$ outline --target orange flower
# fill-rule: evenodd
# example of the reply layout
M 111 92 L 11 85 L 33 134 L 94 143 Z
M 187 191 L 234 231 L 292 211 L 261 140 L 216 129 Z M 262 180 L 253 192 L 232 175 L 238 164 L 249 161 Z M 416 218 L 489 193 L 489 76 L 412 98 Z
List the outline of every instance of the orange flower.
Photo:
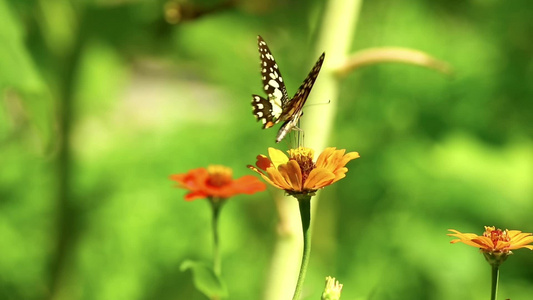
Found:
M 456 230 L 450 229 L 448 230 L 454 233 L 446 235 L 460 238 L 451 241 L 451 243 L 463 242 L 468 245 L 479 248 L 483 253 L 496 254 L 511 254 L 511 250 L 526 248 L 533 250 L 533 245 L 528 245 L 533 242 L 533 238 L 532 233 L 526 233 L 516 230 L 505 230 L 497 229 L 492 226 L 485 226 L 485 231 L 482 236 L 470 233 L 462 233 Z
M 186 202 L 201 198 L 218 198 L 225 199 L 238 194 L 252 194 L 266 190 L 266 185 L 255 177 L 250 175 L 246 175 L 236 180 L 232 180 L 232 169 L 221 165 L 213 165 L 206 168 L 199 168 L 191 170 L 187 173 L 183 174 L 175 174 L 170 176 L 170 179 L 178 182 L 177 187 L 186 189 L 190 191 L 185 197 Z
M 277 188 L 285 190 L 289 195 L 313 195 L 317 190 L 327 186 L 345 177 L 345 174 L 348 170 L 345 166 L 348 162 L 359 157 L 358 152 L 352 152 L 345 154 L 346 149 L 336 150 L 336 148 L 326 148 L 319 156 L 316 162 L 313 162 L 314 150 L 307 148 L 302 147 L 295 149 L 288 150 L 289 158 L 280 150 L 272 148 L 268 149 L 270 159 L 264 155 L 258 155 L 256 164 L 257 168 L 248 164 L 248 167 L 259 174 L 267 182 Z

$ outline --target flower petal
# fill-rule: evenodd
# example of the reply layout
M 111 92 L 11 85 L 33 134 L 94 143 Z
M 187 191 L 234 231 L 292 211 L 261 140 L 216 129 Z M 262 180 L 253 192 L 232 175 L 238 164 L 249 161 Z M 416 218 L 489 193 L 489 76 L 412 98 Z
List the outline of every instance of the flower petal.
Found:
M 335 176 L 333 173 L 324 168 L 316 168 L 311 171 L 309 175 L 304 184 L 304 190 L 317 190 L 326 186 L 334 182 Z
M 279 171 L 288 184 L 291 186 L 290 190 L 298 192 L 302 191 L 302 172 L 300 167 L 298 163 L 294 160 L 290 160 L 285 164 L 283 164 L 278 167 Z
M 201 198 L 228 198 L 241 193 L 252 194 L 259 191 L 263 191 L 266 187 L 263 183 L 253 176 L 248 175 L 236 180 L 232 180 L 232 172 L 231 168 L 220 165 L 210 165 L 207 169 L 203 168 L 194 169 L 184 174 L 175 174 L 170 176 L 170 179 L 178 182 L 177 187 L 183 188 L 188 190 L 188 194 L 185 195 L 185 200 L 190 201 Z M 261 170 L 255 169 L 256 172 L 261 173 Z
M 350 161 L 355 159 L 360 158 L 360 156 L 358 152 L 350 152 L 346 154 L 342 157 L 342 158 L 338 165 L 339 167 L 343 167 Z
M 345 177 L 348 169 L 345 166 L 349 161 L 360 156 L 357 152 L 351 152 L 347 154 L 345 149 L 338 150 L 334 147 L 326 148 L 319 156 L 316 163 L 313 162 L 314 150 L 303 147 L 288 150 L 289 158 L 285 153 L 280 150 L 273 148 L 268 149 L 270 159 L 264 156 L 258 156 L 257 167 L 267 173 L 258 172 L 264 179 L 268 178 L 267 182 L 276 187 L 284 190 L 290 194 L 294 195 L 300 193 L 306 194 L 310 192 L 324 187 Z
M 510 250 L 517 249 L 524 247 L 533 250 L 533 245 L 526 245 L 532 243 L 533 243 L 533 235 L 532 237 L 530 233 L 522 233 L 523 236 L 515 241 L 511 240 L 511 245 Z
M 278 184 L 274 183 L 269 177 L 268 172 L 267 170 L 267 174 L 265 174 L 255 167 L 250 165 L 247 166 L 247 167 L 252 170 L 259 174 L 262 178 L 270 184 L 278 188 L 281 188 Z M 274 169 L 273 167 L 269 169 Z
M 497 229 L 493 226 L 485 226 L 485 231 L 482 236 L 480 236 L 470 233 L 463 234 L 456 230 L 450 229 L 448 230 L 454 233 L 447 235 L 457 237 L 460 239 L 452 240 L 451 243 L 463 242 L 468 245 L 477 247 L 486 253 L 492 253 L 496 252 L 505 254 L 506 255 L 510 254 L 510 250 L 525 248 L 533 250 L 533 245 L 527 245 L 533 242 L 533 234 L 529 233 L 523 233 L 517 230 L 505 230 Z
M 207 198 L 208 196 L 208 194 L 203 191 L 193 191 L 185 195 L 185 200 L 188 201 L 192 201 L 198 199 Z
M 255 158 L 257 159 L 256 164 L 257 167 L 263 170 L 268 170 L 266 169 L 273 166 L 273 165 L 269 158 L 267 156 L 263 155 L 259 155 Z
M 285 179 L 277 168 L 272 167 L 267 170 L 267 173 L 269 177 L 276 187 L 277 187 L 284 190 L 292 189 L 290 185 Z
M 334 147 L 328 147 L 321 153 L 317 159 L 316 163 L 316 167 L 319 168 L 328 168 L 329 162 L 334 154 L 336 150 L 336 148 Z
M 200 189 L 204 186 L 206 181 L 208 177 L 208 171 L 204 168 L 196 168 L 198 169 L 193 169 L 188 172 L 184 174 L 175 174 L 170 176 L 170 179 L 175 181 L 179 183 L 178 187 L 182 188 L 195 190 Z
M 333 182 L 335 182 L 347 176 L 345 174 L 348 170 L 348 169 L 344 167 L 337 169 L 334 172 L 335 178 Z
M 238 193 L 250 194 L 254 194 L 254 193 L 266 190 L 266 185 L 258 179 L 255 177 L 251 175 L 245 175 L 240 178 L 233 181 L 232 185 L 232 189 Z
M 289 159 L 285 154 L 285 153 L 280 150 L 270 147 L 268 149 L 270 159 L 275 167 L 277 168 L 279 165 L 287 163 L 289 160 Z

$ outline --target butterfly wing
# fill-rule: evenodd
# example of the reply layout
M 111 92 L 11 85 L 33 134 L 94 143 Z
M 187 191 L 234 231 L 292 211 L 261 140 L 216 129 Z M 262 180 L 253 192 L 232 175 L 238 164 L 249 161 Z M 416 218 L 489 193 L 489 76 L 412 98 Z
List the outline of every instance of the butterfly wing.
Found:
M 261 36 L 258 36 L 258 47 L 260 55 L 260 59 L 262 80 L 264 90 L 268 98 L 265 99 L 257 95 L 252 95 L 253 99 L 252 100 L 253 112 L 257 119 L 263 123 L 263 128 L 269 128 L 279 122 L 285 106 L 288 101 L 288 96 L 286 88 L 278 66 L 266 43 Z
M 297 125 L 298 121 L 303 114 L 303 107 L 317 78 L 320 71 L 325 57 L 325 53 L 322 53 L 312 69 L 292 99 L 286 103 L 280 117 L 285 122 L 280 129 L 277 136 L 276 141 L 278 143 Z
M 273 111 L 273 104 L 268 100 L 258 95 L 253 94 L 252 98 L 253 113 L 257 120 L 262 122 L 263 126 L 263 129 L 272 127 L 274 125 L 279 121 L 279 112 L 277 115 Z

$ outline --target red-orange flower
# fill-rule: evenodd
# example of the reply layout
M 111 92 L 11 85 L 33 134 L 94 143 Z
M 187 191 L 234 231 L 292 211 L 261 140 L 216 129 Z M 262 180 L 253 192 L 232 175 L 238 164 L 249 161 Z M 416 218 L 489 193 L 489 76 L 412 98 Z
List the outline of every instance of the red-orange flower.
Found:
M 273 148 L 268 148 L 270 159 L 264 155 L 258 155 L 256 164 L 257 168 L 248 164 L 248 167 L 259 174 L 267 182 L 277 188 L 285 190 L 289 194 L 294 195 L 298 194 L 307 195 L 313 195 L 317 190 L 327 186 L 345 177 L 348 170 L 345 166 L 350 161 L 359 157 L 358 152 L 350 152 L 345 154 L 346 149 L 336 150 L 336 148 L 326 148 L 319 156 L 315 163 L 313 162 L 314 150 L 307 148 L 302 147 L 295 149 L 288 150 L 289 158 L 280 150 Z
M 482 252 L 492 254 L 511 254 L 511 250 L 526 248 L 533 250 L 533 245 L 528 245 L 533 242 L 533 238 L 532 233 L 524 233 L 518 230 L 505 230 L 497 229 L 492 226 L 485 226 L 485 232 L 481 236 L 471 233 L 462 233 L 456 230 L 450 229 L 448 230 L 454 233 L 446 235 L 456 237 L 459 239 L 452 240 L 451 243 L 463 242 L 468 245 L 479 248 Z
M 184 174 L 175 174 L 170 176 L 170 179 L 178 182 L 177 187 L 189 190 L 189 193 L 185 196 L 185 200 L 190 201 L 201 198 L 214 198 L 225 199 L 238 194 L 252 194 L 266 190 L 266 185 L 255 177 L 250 175 L 246 175 L 240 178 L 233 180 L 232 175 L 232 169 L 221 165 L 210 165 L 207 169 L 203 168 L 194 169 Z

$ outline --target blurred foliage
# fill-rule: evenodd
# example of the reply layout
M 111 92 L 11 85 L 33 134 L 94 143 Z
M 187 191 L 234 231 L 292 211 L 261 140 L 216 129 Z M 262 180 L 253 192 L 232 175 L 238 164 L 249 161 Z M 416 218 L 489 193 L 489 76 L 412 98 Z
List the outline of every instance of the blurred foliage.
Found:
M 250 95 L 261 90 L 255 35 L 262 34 L 279 61 L 290 94 L 295 91 L 313 59 L 311 50 L 323 3 L 319 0 L 303 2 L 280 0 L 237 2 L 208 0 L 185 3 L 181 19 L 164 13 L 182 2 L 129 0 L 93 1 L 0 0 L 0 235 L 0 299 L 206 299 L 194 287 L 190 274 L 178 268 L 185 259 L 211 261 L 210 210 L 206 201 L 184 202 L 184 191 L 173 189 L 168 175 L 211 164 L 223 164 L 233 168 L 235 177 L 251 173 L 244 167 L 273 144 L 276 129 L 262 131 L 251 114 Z M 462 245 L 450 245 L 445 229 L 479 233 L 488 225 L 531 232 L 533 204 L 533 107 L 532 28 L 530 1 L 385 0 L 364 2 L 352 50 L 393 45 L 421 50 L 449 63 L 456 70 L 453 78 L 419 67 L 394 63 L 363 67 L 343 79 L 332 146 L 360 152 L 362 158 L 350 164 L 348 178 L 323 192 L 315 222 L 313 249 L 304 295 L 319 300 L 325 275 L 333 275 L 344 284 L 343 299 L 485 299 L 489 296 L 490 268 L 476 249 Z M 276 211 L 268 192 L 250 197 L 240 196 L 230 200 L 221 216 L 222 269 L 231 299 L 258 299 L 262 293 L 276 234 Z M 528 299 L 533 293 L 533 255 L 526 250 L 519 250 L 502 266 L 499 296 L 503 298 Z

